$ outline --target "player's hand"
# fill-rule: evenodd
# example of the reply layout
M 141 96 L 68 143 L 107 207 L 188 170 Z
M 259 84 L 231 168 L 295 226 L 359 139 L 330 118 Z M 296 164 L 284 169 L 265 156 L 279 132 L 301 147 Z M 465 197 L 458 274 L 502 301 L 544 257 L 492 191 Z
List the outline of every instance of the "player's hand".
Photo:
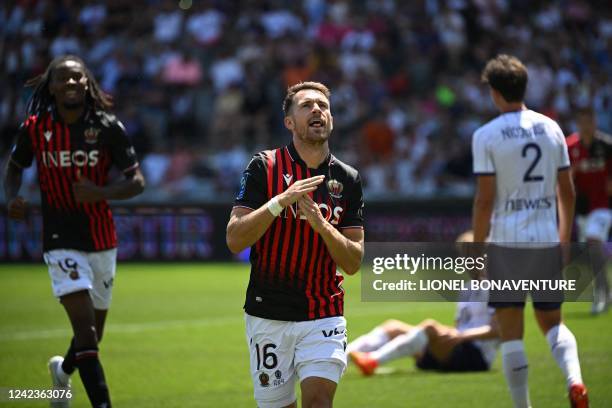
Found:
M 305 216 L 311 227 L 317 232 L 319 232 L 325 223 L 326 221 L 321 212 L 317 204 L 308 195 L 304 195 L 298 199 L 298 206 L 300 214 Z
M 294 203 L 301 197 L 305 196 L 309 193 L 317 189 L 318 185 L 322 183 L 325 177 L 324 175 L 320 175 L 296 181 L 285 191 L 278 195 L 279 202 L 282 207 L 286 207 Z
M 487 278 L 487 264 L 486 243 L 466 243 L 462 245 L 462 251 L 461 255 L 475 260 L 481 257 L 484 261 L 484 266 L 482 269 L 476 268 L 476 262 L 472 268 L 468 268 L 467 272 L 472 280 L 477 280 L 481 281 Z
M 7 207 L 8 217 L 12 219 L 21 221 L 25 220 L 26 216 L 27 208 L 27 203 L 23 197 L 17 196 L 8 202 Z
M 101 201 L 105 199 L 103 188 L 94 184 L 94 183 L 85 177 L 82 177 L 80 170 L 77 170 L 76 177 L 77 181 L 72 184 L 72 186 L 74 197 L 77 203 L 88 203 Z
M 453 328 L 449 328 L 447 331 L 440 335 L 441 336 L 437 339 L 440 344 L 450 348 L 454 347 L 463 341 L 461 334 L 457 329 Z

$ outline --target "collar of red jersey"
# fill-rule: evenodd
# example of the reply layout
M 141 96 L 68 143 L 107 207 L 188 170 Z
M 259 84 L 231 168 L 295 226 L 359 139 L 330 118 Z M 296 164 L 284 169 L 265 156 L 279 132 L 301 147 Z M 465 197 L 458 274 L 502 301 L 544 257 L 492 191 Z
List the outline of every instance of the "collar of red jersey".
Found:
M 306 164 L 297 151 L 293 142 L 291 142 L 285 147 L 291 160 L 297 163 L 302 163 L 300 164 L 306 165 Z M 334 160 L 334 158 L 330 151 L 327 156 L 319 166 L 317 169 L 320 169 L 331 166 Z
M 57 109 L 54 102 L 48 107 L 48 111 L 51 116 L 53 122 L 63 122 L 61 116 L 57 110 Z M 86 108 L 83 115 L 81 117 L 76 123 L 83 122 L 85 122 L 92 118 L 92 116 L 94 113 L 94 109 L 92 108 Z

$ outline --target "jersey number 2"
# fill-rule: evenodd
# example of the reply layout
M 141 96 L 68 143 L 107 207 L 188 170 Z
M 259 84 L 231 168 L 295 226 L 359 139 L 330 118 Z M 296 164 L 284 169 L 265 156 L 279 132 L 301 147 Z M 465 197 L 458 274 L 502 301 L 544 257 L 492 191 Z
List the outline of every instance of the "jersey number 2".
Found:
M 541 158 L 542 152 L 541 154 L 541 149 L 538 144 L 534 143 L 528 143 L 523 147 L 522 152 L 522 156 L 523 158 L 527 157 L 527 152 L 532 149 L 535 150 L 535 156 L 529 167 L 525 173 L 523 179 L 524 182 L 543 181 L 544 177 L 540 175 L 532 175 L 532 173 Z

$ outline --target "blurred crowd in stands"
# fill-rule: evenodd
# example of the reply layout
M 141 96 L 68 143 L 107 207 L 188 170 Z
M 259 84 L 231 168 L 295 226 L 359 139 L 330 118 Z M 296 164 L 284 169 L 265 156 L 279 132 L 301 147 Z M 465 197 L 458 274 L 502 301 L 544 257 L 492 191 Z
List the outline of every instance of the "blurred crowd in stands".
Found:
M 283 125 L 281 105 L 287 86 L 299 81 L 318 80 L 330 86 L 335 127 L 331 140 L 332 152 L 361 171 L 367 200 L 472 195 L 470 139 L 475 129 L 496 115 L 487 90 L 480 82 L 480 72 L 486 60 L 499 53 L 511 53 L 522 59 L 529 68 L 528 106 L 558 120 L 567 135 L 575 129 L 573 110 L 578 106 L 593 104 L 600 129 L 612 132 L 612 14 L 609 1 L 557 0 L 131 0 L 80 1 L 74 0 L 3 0 L 0 5 L 0 149 L 4 160 L 24 114 L 30 91 L 22 86 L 27 79 L 41 73 L 52 58 L 64 54 L 76 54 L 84 59 L 106 91 L 114 97 L 115 112 L 123 122 L 138 152 L 148 183 L 147 193 L 139 199 L 167 202 L 230 199 L 236 193 L 242 171 L 255 151 L 288 143 L 290 135 Z M 31 171 L 24 191 L 32 197 L 37 195 Z

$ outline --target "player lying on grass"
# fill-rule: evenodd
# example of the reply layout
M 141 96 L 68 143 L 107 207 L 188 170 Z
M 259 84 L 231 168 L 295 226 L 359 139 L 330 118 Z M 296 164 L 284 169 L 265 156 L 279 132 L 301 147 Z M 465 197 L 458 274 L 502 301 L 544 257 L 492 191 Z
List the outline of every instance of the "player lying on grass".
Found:
M 465 301 L 459 302 L 457 306 L 456 323 L 454 327 L 445 325 L 433 319 L 427 319 L 417 325 L 413 326 L 398 320 L 388 320 L 368 333 L 358 338 L 347 346 L 347 353 L 363 374 L 367 376 L 372 375 L 378 366 L 402 357 L 411 356 L 415 358 L 417 367 L 423 370 L 436 370 L 453 372 L 482 371 L 488 370 L 495 359 L 498 343 L 498 330 L 493 318 L 493 310 L 487 306 L 487 293 L 483 291 L 473 291 L 467 294 Z

